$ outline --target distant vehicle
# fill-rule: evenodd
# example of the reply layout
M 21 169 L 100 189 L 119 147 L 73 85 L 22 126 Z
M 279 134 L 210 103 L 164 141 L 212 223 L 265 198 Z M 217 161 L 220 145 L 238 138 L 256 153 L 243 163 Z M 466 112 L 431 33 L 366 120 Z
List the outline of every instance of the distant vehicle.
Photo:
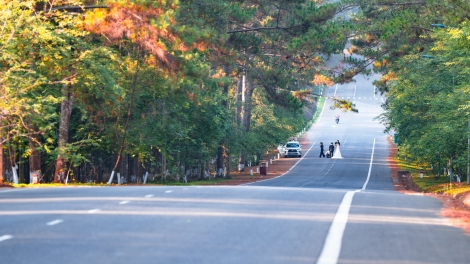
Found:
M 300 157 L 302 156 L 301 147 L 300 143 L 296 141 L 290 141 L 286 143 L 284 152 L 284 156 L 285 158 L 293 156 L 296 157 Z

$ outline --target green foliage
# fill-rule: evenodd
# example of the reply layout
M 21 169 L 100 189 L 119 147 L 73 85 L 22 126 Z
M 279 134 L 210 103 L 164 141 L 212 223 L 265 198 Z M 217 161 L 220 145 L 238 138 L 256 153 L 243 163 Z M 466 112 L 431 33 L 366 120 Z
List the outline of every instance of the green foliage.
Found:
M 332 73 L 324 64 L 323 58 L 342 49 L 351 28 L 348 23 L 335 18 L 344 6 L 338 3 L 323 3 L 301 0 L 258 1 L 190 0 L 176 1 L 120 0 L 104 1 L 110 8 L 84 9 L 78 7 L 89 5 L 91 1 L 60 1 L 48 2 L 32 0 L 25 1 L 11 0 L 0 7 L 0 19 L 4 29 L 0 33 L 0 140 L 19 156 L 29 157 L 28 142 L 34 139 L 40 146 L 49 172 L 58 153 L 64 157 L 70 170 L 91 162 L 92 155 L 100 155 L 100 160 L 110 160 L 123 153 L 138 160 L 142 166 L 154 171 L 164 169 L 159 159 L 163 156 L 167 162 L 166 167 L 173 172 L 181 172 L 180 168 L 203 167 L 214 157 L 221 141 L 227 153 L 234 156 L 243 151 L 255 155 L 269 146 L 274 145 L 301 131 L 312 117 L 315 100 L 303 94 L 317 74 L 323 76 L 322 80 L 329 80 Z M 250 132 L 237 125 L 235 88 L 238 79 L 243 74 L 255 84 Z M 58 137 L 62 103 L 66 91 L 70 96 L 73 107 L 68 130 L 69 143 L 59 148 Z

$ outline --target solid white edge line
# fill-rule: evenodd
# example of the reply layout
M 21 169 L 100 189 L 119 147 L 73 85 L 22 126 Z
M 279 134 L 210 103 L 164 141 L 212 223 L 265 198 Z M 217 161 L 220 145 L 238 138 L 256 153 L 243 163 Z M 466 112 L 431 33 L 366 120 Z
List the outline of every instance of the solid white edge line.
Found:
M 362 191 L 364 191 L 366 188 L 370 178 L 373 161 L 373 157 L 374 155 L 375 145 L 376 139 L 374 138 L 373 146 L 371 156 L 369 169 L 367 178 L 361 190 Z
M 101 211 L 100 209 L 91 209 L 93 210 L 89 210 L 86 212 L 91 213 L 95 213 Z
M 51 221 L 45 224 L 49 225 L 47 226 L 52 226 L 63 222 L 63 221 L 62 219 L 58 219 L 56 220 Z
M 0 236 L 0 242 L 13 238 L 13 236 L 11 235 L 2 235 L 4 236 Z
M 326 96 L 325 99 L 322 109 L 322 112 L 321 112 L 319 117 L 317 121 L 314 122 L 317 122 L 315 123 L 320 122 L 321 119 L 324 112 L 325 106 L 326 106 L 327 98 Z
M 344 196 L 338 209 L 336 213 L 327 235 L 324 246 L 318 259 L 317 264 L 336 264 L 338 260 L 340 253 L 342 244 L 342 240 L 344 232 L 348 219 L 350 209 L 354 194 L 358 191 L 348 191 Z

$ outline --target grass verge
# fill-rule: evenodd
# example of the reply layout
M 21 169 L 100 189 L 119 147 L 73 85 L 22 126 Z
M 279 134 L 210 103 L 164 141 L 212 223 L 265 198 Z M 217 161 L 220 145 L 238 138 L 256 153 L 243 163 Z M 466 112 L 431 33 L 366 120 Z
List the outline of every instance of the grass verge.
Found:
M 449 176 L 442 175 L 439 177 L 429 169 L 422 169 L 417 165 L 407 161 L 399 159 L 397 155 L 394 158 L 400 170 L 410 172 L 412 178 L 414 183 L 424 192 L 428 193 L 443 194 L 452 196 L 456 196 L 463 193 L 470 192 L 470 186 L 465 182 L 451 182 Z M 423 172 L 423 176 L 421 179 L 421 172 Z

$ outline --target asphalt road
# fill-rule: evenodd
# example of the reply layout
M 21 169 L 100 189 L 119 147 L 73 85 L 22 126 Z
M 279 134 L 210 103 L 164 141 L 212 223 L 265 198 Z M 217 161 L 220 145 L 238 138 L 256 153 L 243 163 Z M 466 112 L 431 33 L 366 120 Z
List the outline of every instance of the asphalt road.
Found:
M 318 122 L 307 132 L 312 144 L 304 147 L 309 150 L 289 172 L 278 178 L 238 187 L 163 187 L 57 188 L 0 190 L 0 263 L 346 263 L 470 263 L 466 250 L 470 244 L 470 237 L 461 230 L 450 225 L 447 219 L 440 217 L 441 202 L 431 197 L 416 195 L 405 195 L 395 191 L 386 161 L 389 149 L 382 126 L 372 119 L 380 113 L 381 97 L 375 94 L 370 80 L 358 76 L 356 83 L 330 87 L 325 95 L 348 98 L 356 103 L 359 113 L 341 113 L 340 124 L 335 124 L 334 115 L 340 111 L 329 109 L 329 100 Z M 319 141 L 328 144 L 340 139 L 342 159 L 319 158 Z

